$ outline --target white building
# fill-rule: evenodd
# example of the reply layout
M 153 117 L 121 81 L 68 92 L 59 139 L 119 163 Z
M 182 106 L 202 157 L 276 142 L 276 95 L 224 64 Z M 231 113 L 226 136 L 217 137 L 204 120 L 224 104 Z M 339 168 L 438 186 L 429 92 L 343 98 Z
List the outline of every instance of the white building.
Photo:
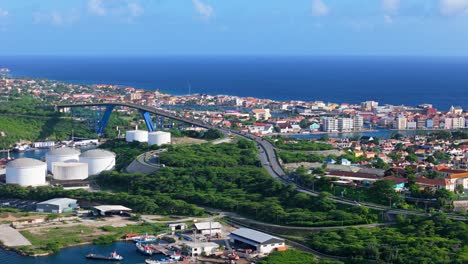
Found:
M 252 247 L 256 251 L 262 254 L 269 254 L 274 250 L 278 250 L 280 251 L 285 250 L 285 243 L 284 239 L 269 235 L 261 232 L 246 228 L 239 228 L 231 233 L 229 237 L 230 237 L 232 243 L 239 243 L 248 246 Z
M 395 119 L 393 126 L 396 129 L 401 130 L 405 130 L 407 127 L 407 119 L 404 117 L 399 117 Z
M 463 117 L 454 117 L 452 120 L 452 129 L 456 129 L 465 128 L 465 118 Z
M 338 130 L 342 132 L 348 132 L 353 130 L 354 124 L 354 120 L 350 118 L 339 118 L 338 121 Z
M 213 242 L 183 242 L 186 247 L 189 255 L 193 257 L 197 256 L 206 255 L 208 256 L 217 252 L 219 247 L 219 245 Z
M 222 232 L 222 225 L 218 222 L 200 222 L 193 225 L 195 226 L 197 233 L 199 233 L 205 235 L 214 235 Z
M 330 117 L 328 117 L 323 119 L 323 131 L 326 132 L 338 132 L 338 120 L 334 118 Z
M 353 117 L 353 129 L 356 131 L 362 130 L 364 123 L 363 117 L 359 115 L 357 115 Z

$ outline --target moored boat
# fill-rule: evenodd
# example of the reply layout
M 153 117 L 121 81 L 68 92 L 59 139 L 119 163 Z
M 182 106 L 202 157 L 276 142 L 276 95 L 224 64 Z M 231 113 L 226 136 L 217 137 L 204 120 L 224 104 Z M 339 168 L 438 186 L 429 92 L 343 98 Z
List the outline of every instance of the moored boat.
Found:
M 86 258 L 90 259 L 103 260 L 114 261 L 118 261 L 123 260 L 123 257 L 117 254 L 117 252 L 113 251 L 115 252 L 113 252 L 106 256 L 107 255 L 91 254 L 91 253 L 87 255 L 86 254 Z
M 140 243 L 136 243 L 136 245 L 137 251 L 145 255 L 150 255 L 150 256 L 154 254 L 155 253 L 153 249 L 149 246 L 148 246 Z

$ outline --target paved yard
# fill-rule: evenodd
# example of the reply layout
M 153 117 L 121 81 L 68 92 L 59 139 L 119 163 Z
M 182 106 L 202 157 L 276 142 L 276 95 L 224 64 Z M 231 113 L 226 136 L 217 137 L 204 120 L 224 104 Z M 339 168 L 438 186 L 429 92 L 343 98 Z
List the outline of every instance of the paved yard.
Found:
M 28 246 L 32 244 L 19 232 L 15 229 L 11 227 L 8 225 L 0 225 L 0 241 L 2 241 L 5 246 L 13 247 L 16 246 Z

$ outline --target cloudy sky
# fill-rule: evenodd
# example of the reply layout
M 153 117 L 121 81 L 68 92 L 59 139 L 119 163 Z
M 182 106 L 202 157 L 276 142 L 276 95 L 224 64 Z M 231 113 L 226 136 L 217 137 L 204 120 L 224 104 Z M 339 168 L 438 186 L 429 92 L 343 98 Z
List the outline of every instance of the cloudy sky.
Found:
M 204 55 L 305 55 L 369 55 L 468 56 L 468 0 L 27 0 L 0 0 L 0 55 L 34 54 L 39 55 Z

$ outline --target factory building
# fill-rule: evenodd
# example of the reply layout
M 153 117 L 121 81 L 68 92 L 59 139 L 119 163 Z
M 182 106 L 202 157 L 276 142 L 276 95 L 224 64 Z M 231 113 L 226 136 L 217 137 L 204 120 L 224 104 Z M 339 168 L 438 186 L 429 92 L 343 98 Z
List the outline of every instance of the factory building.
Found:
M 139 130 L 132 130 L 126 132 L 126 141 L 129 142 L 137 141 L 140 142 L 148 142 L 148 133 L 147 131 Z
M 195 257 L 197 256 L 206 255 L 208 256 L 217 252 L 219 245 L 213 242 L 184 242 L 184 244 L 188 252 L 189 256 Z
M 230 236 L 231 242 L 235 244 L 236 248 L 251 249 L 258 252 L 262 254 L 268 254 L 275 250 L 282 251 L 286 249 L 285 243 L 284 239 L 269 235 L 261 232 L 246 228 L 239 228 L 231 233 Z
M 205 235 L 215 235 L 222 232 L 222 225 L 218 222 L 202 222 L 198 223 L 195 223 L 194 225 L 197 232 L 198 233 Z
M 56 162 L 78 162 L 80 153 L 80 151 L 70 148 L 65 147 L 63 148 L 58 148 L 49 150 L 46 154 L 47 170 L 51 173 L 53 168 L 51 163 Z
M 106 150 L 100 149 L 92 149 L 94 150 L 89 150 L 85 152 L 80 155 L 79 159 L 81 163 L 86 163 L 88 166 L 88 176 L 96 175 L 102 172 L 102 171 L 111 170 L 115 167 L 115 161 L 116 155 L 112 152 Z
M 160 131 L 156 131 L 154 132 L 150 132 L 148 135 L 148 144 L 151 145 L 156 145 L 160 146 L 166 144 L 170 144 L 171 142 L 171 134 L 168 132 Z
M 56 180 L 66 180 L 64 181 L 73 180 L 83 180 L 88 178 L 88 164 L 86 163 L 74 162 L 53 162 L 52 165 L 52 170 L 53 178 Z
M 37 212 L 46 213 L 59 213 L 70 212 L 77 208 L 77 200 L 73 199 L 65 198 L 56 198 L 54 199 L 53 199 L 38 203 L 36 206 L 36 210 Z
M 21 158 L 13 160 L 7 163 L 6 168 L 6 184 L 17 184 L 21 186 L 38 186 L 46 184 L 46 176 L 47 164 L 39 160 L 28 158 Z

